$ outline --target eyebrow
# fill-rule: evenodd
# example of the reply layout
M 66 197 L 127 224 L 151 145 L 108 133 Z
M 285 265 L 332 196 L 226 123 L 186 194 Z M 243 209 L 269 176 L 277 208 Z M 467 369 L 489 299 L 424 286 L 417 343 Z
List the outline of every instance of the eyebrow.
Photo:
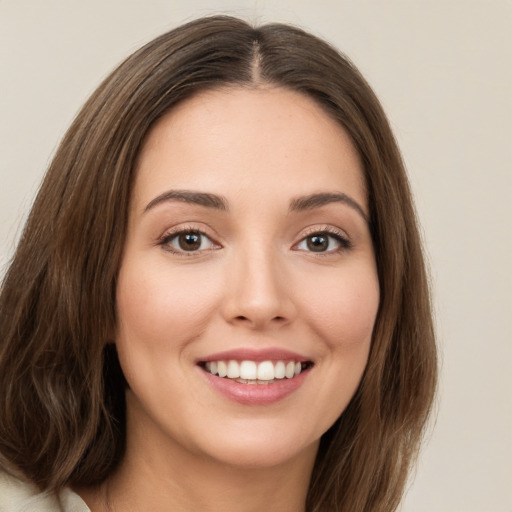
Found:
M 147 212 L 159 204 L 170 201 L 178 201 L 193 204 L 224 211 L 228 211 L 228 205 L 226 200 L 222 197 L 216 194 L 192 191 L 184 190 L 170 190 L 158 196 L 149 202 L 143 212 Z
M 369 218 L 359 203 L 351 197 L 346 194 L 339 192 L 334 193 L 330 192 L 322 192 L 296 198 L 291 201 L 290 206 L 290 211 L 295 212 L 305 211 L 317 208 L 333 203 L 342 203 L 350 207 L 359 213 L 369 225 Z
M 163 193 L 152 200 L 148 204 L 144 209 L 144 213 L 150 210 L 160 204 L 171 201 L 178 201 L 223 211 L 229 211 L 228 202 L 224 197 L 211 193 L 200 192 L 187 190 L 171 190 Z M 360 214 L 369 225 L 368 217 L 359 203 L 346 194 L 339 192 L 334 193 L 330 192 L 321 192 L 295 198 L 290 202 L 289 212 L 300 212 L 315 209 L 333 203 L 342 203 L 350 207 Z

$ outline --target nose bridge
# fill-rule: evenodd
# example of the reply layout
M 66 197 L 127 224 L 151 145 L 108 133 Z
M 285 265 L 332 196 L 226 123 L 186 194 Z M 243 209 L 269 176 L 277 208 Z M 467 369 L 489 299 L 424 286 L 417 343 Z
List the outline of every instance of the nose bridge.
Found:
M 284 323 L 292 319 L 293 313 L 292 301 L 289 296 L 283 265 L 280 256 L 272 246 L 267 244 L 251 244 L 246 246 L 235 255 L 228 271 L 228 281 L 225 313 L 228 321 L 243 322 L 253 328 L 261 328 L 269 324 Z

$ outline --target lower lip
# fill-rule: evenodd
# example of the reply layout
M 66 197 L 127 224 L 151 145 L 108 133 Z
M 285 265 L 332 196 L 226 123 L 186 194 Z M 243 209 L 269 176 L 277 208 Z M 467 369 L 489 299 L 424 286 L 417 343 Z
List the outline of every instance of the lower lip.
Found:
M 231 379 L 216 376 L 200 369 L 211 386 L 218 392 L 230 400 L 246 405 L 264 405 L 278 402 L 294 392 L 301 386 L 307 376 L 309 370 L 305 370 L 295 377 L 288 379 L 277 380 L 270 384 L 243 384 Z

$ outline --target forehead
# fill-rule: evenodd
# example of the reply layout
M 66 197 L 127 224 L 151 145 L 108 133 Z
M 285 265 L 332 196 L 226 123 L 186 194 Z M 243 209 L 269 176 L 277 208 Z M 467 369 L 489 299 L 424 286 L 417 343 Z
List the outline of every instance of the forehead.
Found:
M 335 190 L 351 194 L 366 208 L 365 188 L 359 155 L 345 130 L 312 99 L 302 94 L 278 87 L 256 88 L 233 88 L 203 92 L 180 104 L 162 117 L 148 133 L 138 158 L 134 195 L 134 202 L 147 201 L 167 188 L 192 189 L 237 196 L 238 191 L 250 189 L 269 195 L 280 190 L 296 196 L 323 190 Z

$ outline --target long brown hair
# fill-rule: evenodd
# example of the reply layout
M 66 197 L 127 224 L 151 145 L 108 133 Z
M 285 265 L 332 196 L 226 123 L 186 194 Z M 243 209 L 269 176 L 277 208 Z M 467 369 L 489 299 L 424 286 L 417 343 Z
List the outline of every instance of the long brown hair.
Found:
M 17 471 L 44 489 L 58 490 L 66 485 L 91 485 L 105 480 L 123 456 L 125 437 L 124 380 L 111 342 L 116 328 L 116 279 L 126 231 L 127 214 L 136 157 L 146 134 L 156 120 L 178 103 L 200 91 L 231 85 L 246 87 L 271 84 L 297 91 L 315 99 L 349 134 L 363 161 L 370 211 L 370 219 L 379 277 L 381 302 L 377 316 L 368 364 L 359 388 L 346 410 L 322 438 L 308 495 L 307 511 L 392 511 L 398 505 L 432 405 L 437 376 L 436 353 L 426 272 L 410 190 L 401 157 L 383 110 L 369 86 L 351 62 L 325 42 L 297 28 L 275 23 L 256 28 L 237 18 L 218 16 L 196 20 L 162 35 L 129 57 L 104 81 L 80 111 L 60 145 L 44 179 L 0 292 L 0 466 Z

